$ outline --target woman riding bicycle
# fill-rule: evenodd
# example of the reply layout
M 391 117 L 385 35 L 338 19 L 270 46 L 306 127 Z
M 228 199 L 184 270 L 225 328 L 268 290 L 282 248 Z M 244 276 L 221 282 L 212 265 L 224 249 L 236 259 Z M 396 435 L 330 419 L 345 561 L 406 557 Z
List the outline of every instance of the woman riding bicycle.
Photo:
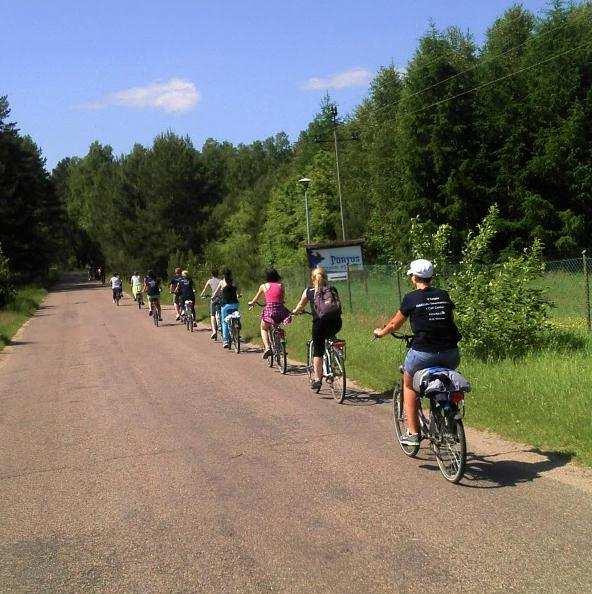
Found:
M 391 320 L 381 329 L 374 329 L 374 335 L 378 338 L 399 330 L 408 318 L 414 336 L 404 362 L 404 380 L 403 397 L 409 433 L 401 438 L 401 443 L 408 445 L 419 445 L 419 407 L 417 397 L 413 389 L 413 376 L 417 371 L 435 366 L 457 369 L 460 361 L 458 343 L 461 337 L 453 318 L 454 305 L 447 292 L 431 286 L 434 273 L 433 264 L 429 260 L 420 259 L 412 262 L 407 273 L 415 290 L 405 295 L 399 309 Z
M 223 342 L 223 348 L 230 349 L 230 327 L 226 319 L 229 315 L 239 309 L 238 292 L 237 286 L 234 283 L 231 270 L 227 268 L 223 272 L 223 278 L 217 288 L 211 299 L 217 299 L 219 294 L 221 309 L 221 319 Z
M 162 321 L 162 314 L 160 302 L 160 294 L 161 290 L 160 285 L 160 281 L 156 277 L 153 271 L 149 270 L 144 280 L 144 285 L 143 289 L 147 296 L 150 305 L 149 310 L 149 316 L 158 315 L 160 321 Z
M 206 282 L 200 295 L 203 299 L 209 287 L 211 296 L 210 305 L 211 335 L 211 339 L 216 339 L 218 329 L 216 319 L 216 309 L 219 308 L 219 298 L 214 301 L 214 296 L 221 281 L 221 280 L 218 276 L 218 271 L 214 268 L 211 272 L 211 277 Z
M 312 330 L 314 379 L 311 383 L 312 391 L 318 391 L 322 384 L 323 372 L 323 358 L 325 350 L 325 341 L 330 338 L 335 337 L 342 327 L 341 308 L 337 290 L 333 287 L 329 286 L 327 274 L 324 268 L 318 267 L 311 272 L 311 286 L 305 289 L 299 302 L 292 313 L 296 315 L 304 311 L 306 305 L 310 303 L 313 319 Z
M 284 302 L 285 293 L 283 284 L 280 276 L 275 268 L 269 268 L 266 272 L 266 282 L 261 284 L 255 297 L 248 303 L 251 308 L 263 294 L 265 297 L 265 304 L 261 317 L 261 335 L 264 345 L 264 349 L 263 358 L 266 359 L 274 353 L 270 347 L 269 331 L 272 326 L 278 326 L 283 323 L 287 322 L 291 312 L 285 307 Z

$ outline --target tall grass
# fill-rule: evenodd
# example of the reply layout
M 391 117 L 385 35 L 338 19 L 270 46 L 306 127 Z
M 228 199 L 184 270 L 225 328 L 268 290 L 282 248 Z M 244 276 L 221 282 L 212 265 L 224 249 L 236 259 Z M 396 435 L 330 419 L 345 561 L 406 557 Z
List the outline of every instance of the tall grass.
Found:
M 37 286 L 30 286 L 19 289 L 13 299 L 0 312 L 0 349 L 7 345 L 26 319 L 34 313 L 46 294 L 46 290 Z

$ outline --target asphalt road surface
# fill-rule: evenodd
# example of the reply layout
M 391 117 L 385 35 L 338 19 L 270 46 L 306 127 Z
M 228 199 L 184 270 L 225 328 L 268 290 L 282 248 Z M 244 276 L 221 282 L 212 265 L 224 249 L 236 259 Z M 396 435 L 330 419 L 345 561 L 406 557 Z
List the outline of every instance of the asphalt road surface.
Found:
M 570 467 L 567 460 L 469 431 L 470 461 L 466 480 L 459 487 L 444 482 L 432 457 L 424 449 L 418 460 L 405 459 L 392 440 L 389 405 L 362 394 L 342 406 L 308 392 L 305 377 L 297 368 L 287 378 L 266 368 L 254 348 L 237 356 L 212 343 L 206 330 L 189 334 L 165 311 L 165 322 L 158 330 L 128 297 L 118 308 L 110 302 L 110 289 L 70 278 L 51 293 L 37 314 L 0 355 L 0 592 L 449 592 L 592 592 L 592 495 L 590 473 Z

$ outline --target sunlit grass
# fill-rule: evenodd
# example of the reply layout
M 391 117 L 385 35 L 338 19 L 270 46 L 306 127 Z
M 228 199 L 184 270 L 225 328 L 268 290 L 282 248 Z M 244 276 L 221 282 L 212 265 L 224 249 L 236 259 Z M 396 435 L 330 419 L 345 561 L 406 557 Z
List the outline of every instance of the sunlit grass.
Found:
M 15 297 L 4 309 L 0 310 L 0 349 L 7 345 L 26 319 L 34 313 L 46 294 L 45 289 L 38 287 L 32 286 L 19 289 Z

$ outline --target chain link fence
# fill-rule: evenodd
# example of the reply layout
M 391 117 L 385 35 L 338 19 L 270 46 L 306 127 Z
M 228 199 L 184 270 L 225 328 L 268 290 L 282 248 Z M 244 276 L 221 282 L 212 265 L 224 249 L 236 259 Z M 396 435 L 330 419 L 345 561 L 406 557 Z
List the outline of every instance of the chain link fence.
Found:
M 339 290 L 345 312 L 350 313 L 371 323 L 377 322 L 393 315 L 399 306 L 405 293 L 411 289 L 406 273 L 407 266 L 397 265 L 370 265 L 361 270 L 350 270 L 348 281 L 337 281 L 333 283 Z M 551 316 L 567 326 L 591 329 L 590 288 L 590 263 L 585 254 L 579 258 L 549 261 L 545 263 L 545 271 L 541 279 L 535 285 L 544 289 L 546 298 L 552 303 Z M 304 267 L 289 267 L 280 270 L 286 288 L 288 305 L 296 304 L 304 288 L 308 285 L 310 271 Z M 246 278 L 239 280 L 246 295 L 264 279 L 257 282 Z

